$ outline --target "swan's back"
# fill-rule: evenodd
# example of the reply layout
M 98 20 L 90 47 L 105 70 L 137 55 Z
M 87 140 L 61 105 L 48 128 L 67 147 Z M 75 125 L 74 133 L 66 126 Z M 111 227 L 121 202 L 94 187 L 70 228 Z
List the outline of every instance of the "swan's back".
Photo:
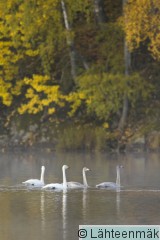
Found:
M 44 182 L 40 181 L 42 180 L 36 179 L 30 179 L 24 182 L 22 182 L 25 186 L 30 187 L 40 187 L 44 186 Z
M 101 183 L 95 186 L 98 188 L 108 188 L 109 189 L 114 188 L 112 189 L 119 187 L 119 185 L 113 182 L 105 182 Z
M 67 187 L 70 188 L 83 188 L 86 187 L 82 184 L 78 182 L 67 182 Z
M 64 189 L 63 184 L 57 183 L 50 183 L 52 184 L 48 184 L 43 187 L 43 189 L 54 190 L 59 189 L 63 189 L 63 187 Z

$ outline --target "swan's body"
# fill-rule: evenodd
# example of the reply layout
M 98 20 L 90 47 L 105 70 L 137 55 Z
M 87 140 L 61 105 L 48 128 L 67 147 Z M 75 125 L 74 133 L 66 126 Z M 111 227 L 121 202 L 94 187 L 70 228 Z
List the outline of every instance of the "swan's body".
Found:
M 120 185 L 113 182 L 103 182 L 95 186 L 98 188 L 106 188 L 110 189 L 111 187 L 111 189 L 115 188 L 120 187 Z
M 58 189 L 60 190 L 67 189 L 67 184 L 66 175 L 66 171 L 65 173 L 66 169 L 70 168 L 66 165 L 63 165 L 62 169 L 63 177 L 63 183 L 53 183 L 45 185 L 43 188 L 44 189 L 57 190 L 55 189 L 59 190 Z
M 90 171 L 91 170 L 85 167 L 82 169 L 83 180 L 83 184 L 82 184 L 78 182 L 67 182 L 67 187 L 70 188 L 88 188 L 89 187 L 87 182 L 86 175 L 86 171 Z
M 41 168 L 41 176 L 40 180 L 38 179 L 30 179 L 24 182 L 22 182 L 25 186 L 34 188 L 35 187 L 39 188 L 40 187 L 44 186 L 44 176 L 45 168 L 43 165 Z
M 121 165 L 119 165 L 116 167 L 117 173 L 116 183 L 112 182 L 103 182 L 95 186 L 98 188 L 101 188 L 114 189 L 120 188 L 120 169 L 124 167 Z
M 51 183 L 49 184 L 48 184 L 44 186 L 43 185 L 43 189 L 54 190 L 58 189 L 61 190 L 66 189 L 63 187 L 63 183 Z

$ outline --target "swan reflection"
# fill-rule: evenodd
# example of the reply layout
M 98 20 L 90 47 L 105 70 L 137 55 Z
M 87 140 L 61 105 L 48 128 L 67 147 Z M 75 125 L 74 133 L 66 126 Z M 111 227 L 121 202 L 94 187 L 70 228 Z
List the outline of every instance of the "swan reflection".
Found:
M 120 193 L 121 195 L 120 189 L 117 189 L 116 192 L 116 204 L 117 216 L 121 215 L 120 214 L 120 199 L 121 201 L 120 197 Z
M 86 221 L 88 204 L 88 189 L 86 188 L 83 189 L 82 202 L 82 214 L 84 222 Z
M 45 231 L 45 195 L 43 194 L 45 194 L 43 190 L 41 193 L 40 211 L 41 215 L 41 225 L 42 233 L 46 232 Z
M 62 222 L 63 236 L 63 240 L 66 240 L 67 238 L 67 189 L 63 189 L 62 196 Z

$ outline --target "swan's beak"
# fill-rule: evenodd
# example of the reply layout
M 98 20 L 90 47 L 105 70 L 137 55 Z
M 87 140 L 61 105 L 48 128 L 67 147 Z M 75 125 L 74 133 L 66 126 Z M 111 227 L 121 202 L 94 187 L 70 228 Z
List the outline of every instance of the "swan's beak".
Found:
M 91 170 L 87 168 L 85 171 L 87 171 L 91 172 Z
M 64 170 L 65 169 L 68 169 L 70 167 L 67 165 L 63 165 Z

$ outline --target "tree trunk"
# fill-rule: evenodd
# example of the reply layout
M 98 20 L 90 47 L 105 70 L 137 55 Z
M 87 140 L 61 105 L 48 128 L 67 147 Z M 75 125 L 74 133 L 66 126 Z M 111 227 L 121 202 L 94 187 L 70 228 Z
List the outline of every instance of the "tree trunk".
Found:
M 127 119 L 128 116 L 129 102 L 127 95 L 128 94 L 124 94 L 123 106 L 122 111 L 121 117 L 119 123 L 118 128 L 121 133 L 123 133 Z M 130 52 L 129 52 L 125 41 L 124 47 L 124 51 L 125 67 L 125 76 L 129 76 L 129 73 L 131 65 L 131 57 Z
M 72 38 L 70 34 L 71 30 L 68 19 L 68 17 L 66 9 L 65 2 L 62 0 L 61 0 L 61 4 L 63 15 L 65 27 L 68 33 L 66 37 L 67 44 L 69 48 L 70 55 L 71 71 L 71 75 L 74 81 L 75 81 L 76 75 L 76 56 L 74 47 L 74 43 Z
M 105 22 L 105 18 L 103 10 L 103 0 L 94 0 L 94 7 L 95 17 L 98 24 L 103 23 Z
M 124 96 L 122 112 L 118 127 L 119 131 L 122 133 L 123 133 L 127 119 L 128 115 L 129 101 L 126 93 L 125 92 Z M 131 55 L 128 49 L 126 41 L 124 39 L 124 54 L 125 70 L 125 76 L 129 76 L 130 75 L 131 61 Z M 123 0 L 123 8 L 125 4 L 126 4 L 127 0 Z

